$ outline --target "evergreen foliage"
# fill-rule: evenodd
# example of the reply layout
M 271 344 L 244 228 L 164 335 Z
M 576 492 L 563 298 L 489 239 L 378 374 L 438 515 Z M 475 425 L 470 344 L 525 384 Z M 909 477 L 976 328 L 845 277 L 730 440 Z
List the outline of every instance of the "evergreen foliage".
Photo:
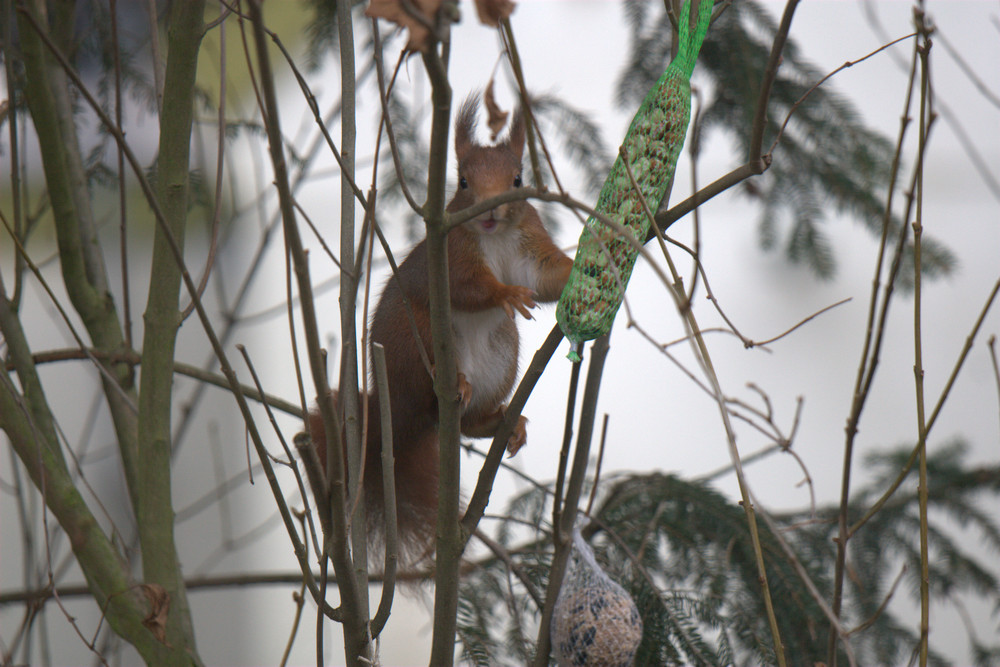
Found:
M 313 20 L 309 22 L 306 34 L 307 49 L 306 54 L 306 63 L 310 70 L 316 70 L 321 66 L 323 59 L 333 53 L 337 53 L 339 40 L 338 31 L 338 19 L 337 10 L 338 4 L 336 0 L 305 0 L 313 14 Z M 352 6 L 357 7 L 367 3 L 362 0 L 352 0 Z
M 543 135 L 556 137 L 564 154 L 581 172 L 583 186 L 588 195 L 596 195 L 600 190 L 611 167 L 612 161 L 600 128 L 588 114 L 571 106 L 565 101 L 552 94 L 541 94 L 532 97 L 532 112 L 542 126 Z
M 583 531 L 601 566 L 633 595 L 643 617 L 644 635 L 636 665 L 774 664 L 752 551 L 742 508 L 704 483 L 656 472 L 605 476 L 591 520 Z M 850 541 L 848 589 L 842 623 L 848 630 L 868 621 L 869 625 L 851 636 L 857 664 L 906 664 L 918 643 L 911 622 L 899 616 L 918 591 L 919 561 L 916 472 L 912 471 L 900 490 Z M 990 564 L 961 546 L 972 535 L 979 537 L 991 553 L 1000 550 L 1000 519 L 982 510 L 1000 497 L 1000 468 L 971 468 L 964 462 L 965 445 L 959 441 L 935 448 L 929 459 L 933 594 L 940 603 L 973 599 L 1000 606 L 1000 588 Z M 523 664 L 540 615 L 523 586 L 501 560 L 488 560 L 466 578 L 462 591 L 460 632 L 465 659 L 476 665 Z M 816 664 L 826 661 L 828 620 L 801 580 L 774 534 L 761 522 L 760 527 L 770 586 L 788 658 L 795 664 Z M 547 513 L 548 489 L 534 489 L 513 499 L 497 529 L 498 538 L 537 588 L 545 586 L 550 538 Z M 830 599 L 838 509 L 831 506 L 773 516 L 776 525 L 824 599 Z M 858 488 L 851 506 L 851 522 L 857 521 L 904 466 L 911 450 L 907 448 L 869 456 L 867 466 L 875 473 L 868 485 Z M 1000 646 L 984 645 L 970 630 L 970 645 L 979 664 L 987 664 L 1000 652 Z M 893 603 L 879 612 L 901 570 L 906 584 L 893 592 Z M 930 664 L 946 664 L 946 658 L 932 651 Z
M 758 205 L 761 247 L 772 249 L 782 246 L 789 261 L 806 264 L 818 277 L 833 277 L 836 266 L 827 223 L 832 214 L 845 214 L 857 220 L 877 238 L 881 235 L 893 146 L 884 136 L 866 126 L 851 102 L 825 84 L 812 91 L 797 107 L 775 150 L 775 159 L 767 171 L 740 190 Z M 750 133 L 761 82 L 777 27 L 769 13 L 759 3 L 748 1 L 729 3 L 712 25 L 704 43 L 693 81 L 697 86 L 699 75 L 711 81 L 701 117 L 701 132 L 722 131 L 731 136 L 736 154 L 746 156 L 750 143 Z M 618 103 L 627 110 L 637 106 L 671 60 L 671 20 L 660 2 L 627 0 L 623 8 L 631 39 L 630 53 L 617 85 Z M 803 58 L 793 38 L 788 40 L 773 89 L 764 140 L 765 151 L 772 144 L 787 113 L 824 75 Z M 936 241 L 923 238 L 923 270 L 926 277 L 946 275 L 956 267 L 953 253 Z M 912 285 L 912 246 L 907 246 L 910 261 L 904 262 L 901 284 Z M 901 224 L 893 219 L 891 232 L 898 234 Z

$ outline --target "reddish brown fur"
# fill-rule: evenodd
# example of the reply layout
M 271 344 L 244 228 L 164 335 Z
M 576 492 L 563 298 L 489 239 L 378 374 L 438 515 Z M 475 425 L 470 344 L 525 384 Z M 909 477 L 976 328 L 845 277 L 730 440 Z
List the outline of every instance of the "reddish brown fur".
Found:
M 503 205 L 450 231 L 448 238 L 449 283 L 457 337 L 467 334 L 470 340 L 488 340 L 492 347 L 485 366 L 476 358 L 476 376 L 490 378 L 493 384 L 473 381 L 459 385 L 468 391 L 468 407 L 462 417 L 462 433 L 471 437 L 492 437 L 503 416 L 504 401 L 512 389 L 517 370 L 518 336 L 513 314 L 518 311 L 527 318 L 536 301 L 551 302 L 559 299 L 573 262 L 553 243 L 532 206 L 523 200 Z M 431 377 L 424 365 L 417 345 L 422 345 L 433 365 L 425 242 L 418 243 L 386 284 L 371 323 L 370 339 L 385 346 L 391 406 L 400 536 L 413 550 L 428 546 L 433 535 L 438 486 L 437 402 Z M 451 213 L 516 187 L 520 179 L 524 134 L 523 115 L 516 114 L 508 140 L 490 148 L 476 144 L 473 137 L 478 100 L 472 96 L 463 106 L 456 123 L 455 144 L 459 162 L 460 187 L 446 209 Z M 365 482 L 367 506 L 374 508 L 373 519 L 380 522 L 381 482 L 379 396 L 370 395 Z M 489 247 L 495 262 L 529 264 L 534 285 L 504 284 L 492 270 L 482 248 Z M 314 441 L 325 456 L 322 426 L 317 416 L 311 414 L 309 428 Z M 525 442 L 524 417 L 508 446 L 512 453 Z M 402 298 L 405 291 L 416 325 L 416 338 Z M 487 318 L 481 326 L 476 318 L 480 312 Z M 462 316 L 471 316 L 473 324 L 463 324 Z M 459 373 L 473 370 L 460 366 Z
M 414 560 L 424 555 L 427 548 L 432 542 L 437 502 L 438 456 L 436 429 L 428 429 L 421 433 L 410 430 L 403 433 L 404 440 L 394 437 L 395 490 L 397 499 L 397 519 L 400 542 L 405 560 Z M 363 486 L 370 534 L 374 539 L 380 537 L 384 526 L 381 448 L 381 425 L 377 396 L 371 394 L 368 398 L 369 416 Z M 308 429 L 320 460 L 320 467 L 325 470 L 327 446 L 321 417 L 316 410 L 308 414 Z M 330 400 L 338 401 L 335 391 Z

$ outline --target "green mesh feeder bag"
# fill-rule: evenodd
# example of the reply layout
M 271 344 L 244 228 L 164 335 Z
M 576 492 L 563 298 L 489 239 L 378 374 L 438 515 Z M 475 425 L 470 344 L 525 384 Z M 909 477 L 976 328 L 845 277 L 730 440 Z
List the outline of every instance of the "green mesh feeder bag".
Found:
M 631 667 L 642 638 L 642 622 L 637 607 L 629 594 L 600 568 L 590 547 L 582 537 L 578 529 L 574 528 L 572 546 L 566 572 L 553 613 L 550 629 L 553 654 L 559 667 Z
M 578 349 L 582 342 L 596 338 L 608 332 L 624 297 L 624 292 L 641 246 L 647 237 L 651 221 L 644 204 L 653 212 L 657 210 L 669 187 L 688 127 L 690 112 L 690 77 L 712 15 L 713 0 L 702 0 L 699 5 L 698 20 L 694 34 L 689 30 L 690 0 L 685 0 L 679 23 L 678 54 L 645 98 L 632 121 L 623 143 L 627 166 L 621 154 L 617 157 L 600 193 L 595 210 L 600 215 L 589 217 L 583 230 L 568 281 L 557 306 L 557 320 L 563 332 L 572 344 L 570 359 L 579 361 Z M 621 228 L 612 228 L 600 220 L 601 215 L 614 222 Z

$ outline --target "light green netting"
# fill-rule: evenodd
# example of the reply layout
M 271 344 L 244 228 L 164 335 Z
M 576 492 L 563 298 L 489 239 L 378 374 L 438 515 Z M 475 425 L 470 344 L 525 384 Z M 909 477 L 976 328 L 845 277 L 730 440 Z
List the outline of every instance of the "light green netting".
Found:
M 640 105 L 623 142 L 624 155 L 629 159 L 626 165 L 621 154 L 616 159 L 600 193 L 595 209 L 599 215 L 588 219 L 581 236 L 570 277 L 557 306 L 557 319 L 563 332 L 573 345 L 569 358 L 579 362 L 578 345 L 608 332 L 624 297 L 624 291 L 638 254 L 638 245 L 644 243 L 651 222 L 643 206 L 643 199 L 652 212 L 658 208 L 672 179 L 677 160 L 686 135 L 690 113 L 690 77 L 711 18 L 713 0 L 702 0 L 699 5 L 698 22 L 693 35 L 689 32 L 690 0 L 685 0 L 680 18 L 678 54 Z M 617 224 L 611 228 L 601 220 L 602 216 Z

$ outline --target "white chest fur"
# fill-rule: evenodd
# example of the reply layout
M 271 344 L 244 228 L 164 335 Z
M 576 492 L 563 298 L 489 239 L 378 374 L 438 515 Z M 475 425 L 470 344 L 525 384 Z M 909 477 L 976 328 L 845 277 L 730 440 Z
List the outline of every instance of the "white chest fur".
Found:
M 469 410 L 477 411 L 481 408 L 491 408 L 486 404 L 502 401 L 507 390 L 505 384 L 509 369 L 518 363 L 516 329 L 502 309 L 492 309 L 487 311 L 471 312 L 454 312 L 453 316 L 458 368 L 464 374 L 472 389 Z
M 536 264 L 521 248 L 521 237 L 518 229 L 514 228 L 489 235 L 479 235 L 477 238 L 484 260 L 499 281 L 506 284 L 524 286 L 534 288 L 538 281 L 538 273 Z
M 510 322 L 502 307 L 474 312 L 453 311 L 453 325 L 455 334 L 458 368 L 465 375 L 473 390 L 469 410 L 476 410 L 478 404 L 503 400 L 510 369 L 518 364 L 516 325 Z M 520 237 L 517 229 L 477 237 L 484 260 L 496 278 L 505 284 L 535 287 L 537 280 L 537 270 L 533 262 L 525 258 L 520 246 Z

